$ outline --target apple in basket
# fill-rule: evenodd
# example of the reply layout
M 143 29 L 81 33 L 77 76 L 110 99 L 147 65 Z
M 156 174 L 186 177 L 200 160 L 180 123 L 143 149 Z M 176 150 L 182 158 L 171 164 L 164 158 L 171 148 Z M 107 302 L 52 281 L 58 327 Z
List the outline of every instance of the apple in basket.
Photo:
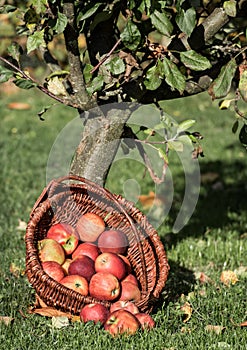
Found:
M 128 258 L 127 257 L 127 256 L 120 254 L 117 255 L 120 257 L 121 257 L 121 259 L 125 262 L 126 266 L 127 274 L 131 274 L 132 270 L 131 264 Z
M 141 292 L 138 286 L 137 285 L 127 281 L 123 282 L 121 282 L 121 292 L 119 300 L 123 300 L 127 301 L 138 302 L 141 298 Z
M 91 278 L 95 273 L 94 262 L 92 259 L 85 255 L 82 255 L 78 257 L 71 262 L 68 268 L 68 274 L 70 275 L 74 275 L 76 274 L 85 277 L 87 280 L 89 282 Z
M 122 280 L 126 275 L 126 266 L 124 262 L 117 254 L 111 253 L 102 253 L 96 258 L 95 263 L 95 271 L 98 272 L 110 272 L 120 280 Z
M 86 242 L 92 242 L 96 241 L 99 236 L 105 229 L 105 223 L 103 219 L 98 215 L 94 213 L 88 212 L 81 216 L 77 222 L 76 226 L 76 230 L 80 240 Z
M 65 276 L 65 273 L 63 268 L 58 262 L 54 261 L 46 261 L 42 263 L 42 267 L 45 272 L 52 278 L 58 282 Z
M 122 281 L 123 282 L 130 282 L 136 285 L 137 286 L 139 286 L 138 280 L 137 280 L 136 276 L 132 274 L 128 274 Z
M 96 324 L 98 322 L 100 322 L 102 324 L 104 324 L 107 319 L 109 315 L 109 311 L 107 307 L 102 304 L 96 303 L 92 303 L 86 305 L 81 309 L 80 316 L 81 321 L 85 322 L 92 321 Z
M 55 240 L 47 238 L 41 239 L 43 240 L 38 241 L 38 246 L 37 244 L 39 259 L 40 257 L 41 262 L 48 261 L 55 261 L 62 265 L 64 263 L 65 259 L 65 254 L 64 250 L 60 244 Z
M 127 250 L 128 246 L 128 241 L 127 237 L 122 231 L 118 230 L 104 230 L 106 231 L 102 232 L 98 239 L 98 246 L 101 252 L 109 252 L 119 254 L 125 254 Z
M 63 247 L 66 254 L 66 255 L 70 255 L 75 250 L 77 246 L 79 241 L 77 237 L 76 236 L 75 229 L 70 225 L 66 223 L 59 223 L 50 227 L 50 228 L 47 233 L 47 238 L 50 238 L 56 240 Z
M 111 313 L 117 310 L 122 309 L 126 310 L 132 313 L 133 314 L 138 314 L 139 312 L 139 310 L 137 306 L 132 302 L 131 301 L 117 300 L 117 301 L 111 304 L 110 309 L 110 313 Z
M 141 325 L 141 327 L 143 330 L 147 329 L 151 329 L 155 327 L 155 322 L 151 315 L 150 315 L 146 313 L 139 313 L 135 314 L 136 319 L 137 318 Z
M 99 249 L 95 244 L 88 242 L 83 243 L 79 244 L 75 251 L 72 254 L 72 259 L 74 259 L 77 257 L 81 255 L 85 255 L 89 257 L 93 260 L 95 261 L 99 254 L 100 254 L 100 250 Z
M 135 315 L 126 310 L 120 309 L 121 310 L 117 310 L 110 314 L 104 325 L 104 329 L 109 332 L 112 336 L 116 336 L 120 334 L 132 335 L 132 334 L 136 333 L 139 328 L 140 328 L 140 324 L 138 320 L 135 316 Z
M 87 279 L 79 275 L 67 275 L 69 276 L 65 276 L 59 283 L 81 294 L 84 296 L 87 296 L 88 294 L 88 284 Z
M 91 296 L 100 300 L 105 300 L 112 301 L 119 297 L 120 291 L 120 284 L 117 278 L 112 274 L 108 272 L 96 272 L 92 277 L 89 283 L 89 293 Z

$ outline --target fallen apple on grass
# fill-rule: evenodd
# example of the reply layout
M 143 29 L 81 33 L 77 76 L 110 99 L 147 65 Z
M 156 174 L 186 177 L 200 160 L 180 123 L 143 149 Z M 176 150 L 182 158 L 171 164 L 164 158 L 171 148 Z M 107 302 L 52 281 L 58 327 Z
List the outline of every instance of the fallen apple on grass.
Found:
M 42 267 L 45 272 L 52 278 L 58 282 L 62 280 L 65 276 L 65 273 L 62 267 L 58 262 L 54 261 L 46 261 L 42 263 Z
M 56 240 L 64 249 L 66 255 L 68 255 L 72 254 L 74 250 L 75 250 L 79 242 L 78 238 L 76 236 L 75 229 L 70 225 L 66 223 L 59 223 L 50 227 L 50 228 L 47 233 L 47 238 L 50 238 Z
M 113 274 L 105 272 L 96 272 L 92 277 L 89 284 L 89 293 L 91 296 L 100 300 L 106 300 L 110 301 L 114 300 L 119 296 L 120 292 L 120 284 L 118 280 Z
M 137 318 L 133 314 L 126 310 L 121 309 L 115 311 L 110 314 L 104 325 L 104 329 L 110 333 L 114 337 L 121 334 L 131 335 L 137 332 L 137 331 L 140 327 L 140 324 Z
M 69 276 L 65 276 L 59 283 L 81 294 L 87 297 L 89 289 L 88 286 L 88 282 L 86 278 L 79 275 L 67 275 Z
M 38 244 L 38 254 L 41 261 L 42 262 L 49 261 L 53 261 L 57 262 L 61 265 L 64 263 L 65 259 L 65 254 L 64 250 L 60 244 L 55 240 L 47 238 L 43 238 L 45 239 L 39 241 Z
M 88 212 L 81 216 L 77 222 L 76 226 L 76 230 L 78 234 L 80 240 L 86 242 L 92 242 L 96 241 L 99 236 L 105 229 L 105 223 L 103 219 L 98 215 L 94 213 L 90 212 Z
M 107 272 L 111 273 L 119 279 L 117 280 L 122 280 L 126 275 L 126 266 L 124 262 L 117 254 L 111 253 L 102 253 L 96 258 L 95 263 L 95 271 L 98 272 Z
M 91 278 L 95 273 L 94 262 L 92 259 L 85 255 L 80 255 L 82 256 L 79 256 L 71 262 L 68 268 L 68 274 L 70 275 L 74 275 L 76 274 L 85 277 L 87 280 L 89 282 Z
M 141 325 L 141 327 L 143 330 L 147 329 L 147 330 L 151 329 L 155 327 L 155 322 L 151 315 L 150 315 L 146 313 L 138 313 L 134 315 L 137 318 Z
M 109 252 L 119 254 L 125 254 L 127 250 L 128 246 L 128 241 L 127 237 L 122 231 L 118 230 L 104 230 L 106 231 L 102 232 L 98 239 L 98 246 L 100 250 L 102 253 L 107 252 Z
M 93 321 L 95 324 L 99 322 L 103 325 L 106 321 L 109 315 L 109 311 L 107 307 L 101 304 L 97 303 L 90 303 L 92 304 L 88 304 L 83 307 L 80 313 L 80 319 L 85 323 L 91 321 Z

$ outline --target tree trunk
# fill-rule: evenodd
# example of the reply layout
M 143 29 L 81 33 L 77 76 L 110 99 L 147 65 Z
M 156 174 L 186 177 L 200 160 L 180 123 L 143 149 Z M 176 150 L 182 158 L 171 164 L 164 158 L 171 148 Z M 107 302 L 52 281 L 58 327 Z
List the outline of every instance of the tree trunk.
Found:
M 97 111 L 97 114 L 89 112 L 89 116 L 85 122 L 82 138 L 74 156 L 71 167 L 71 174 L 75 174 L 86 178 L 102 186 L 105 185 L 106 178 L 119 146 L 124 129 L 125 124 L 131 114 L 131 109 L 126 108 L 122 109 L 117 104 L 111 105 L 111 109 L 109 109 L 109 104 L 93 110 L 93 112 Z M 107 106 L 108 110 L 105 112 Z

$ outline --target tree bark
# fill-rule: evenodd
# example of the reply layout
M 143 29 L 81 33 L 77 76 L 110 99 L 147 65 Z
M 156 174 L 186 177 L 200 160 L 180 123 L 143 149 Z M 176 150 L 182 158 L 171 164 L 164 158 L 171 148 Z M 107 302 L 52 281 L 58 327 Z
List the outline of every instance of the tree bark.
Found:
M 89 111 L 89 118 L 86 120 L 82 138 L 74 156 L 71 167 L 71 174 L 75 174 L 89 179 L 102 186 L 104 186 L 111 165 L 114 159 L 119 146 L 124 129 L 124 126 L 131 114 L 131 109 L 122 109 L 119 105 L 116 104 L 110 105 L 112 108 L 102 106 L 101 108 L 97 108 L 98 115 L 92 115 Z M 104 111 L 106 107 L 108 108 L 108 111 Z

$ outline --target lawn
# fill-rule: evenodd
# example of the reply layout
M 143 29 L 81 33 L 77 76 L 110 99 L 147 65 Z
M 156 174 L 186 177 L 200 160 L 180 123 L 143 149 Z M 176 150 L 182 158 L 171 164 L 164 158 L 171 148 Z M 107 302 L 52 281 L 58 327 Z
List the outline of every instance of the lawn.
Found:
M 32 206 L 46 184 L 46 166 L 52 146 L 62 129 L 76 117 L 76 112 L 63 106 L 54 106 L 45 116 L 45 121 L 41 121 L 37 116 L 38 111 L 52 102 L 34 90 L 8 95 L 0 91 L 0 123 L 1 127 L 0 148 L 1 161 L 0 184 L 0 239 L 0 315 L 12 318 L 10 325 L 0 321 L 0 349 L 21 350 L 113 349 L 163 350 L 196 349 L 218 349 L 243 350 L 247 349 L 246 328 L 239 325 L 247 320 L 246 302 L 247 260 L 247 190 L 246 183 L 247 173 L 245 149 L 240 145 L 237 135 L 232 135 L 233 112 L 219 110 L 216 102 L 212 103 L 206 94 L 177 101 L 165 102 L 166 111 L 177 120 L 197 119 L 196 128 L 204 137 L 202 143 L 205 157 L 199 159 L 201 175 L 201 183 L 200 194 L 195 211 L 186 225 L 177 233 L 171 231 L 184 195 L 184 183 L 183 170 L 178 158 L 171 159 L 170 163 L 174 192 L 172 206 L 164 221 L 158 227 L 158 232 L 165 246 L 171 268 L 168 281 L 153 314 L 157 327 L 148 332 L 140 332 L 130 337 L 121 337 L 114 339 L 100 328 L 91 324 L 73 323 L 61 329 L 57 328 L 51 319 L 28 313 L 28 309 L 34 303 L 35 293 L 24 275 L 25 265 L 25 248 L 24 239 L 25 231 L 20 221 L 27 222 Z M 148 176 L 143 178 L 142 166 L 133 162 L 118 161 L 113 164 L 106 186 L 115 193 L 126 194 L 128 186 L 138 183 L 142 194 L 147 195 L 156 188 Z M 239 280 L 228 285 L 221 282 L 220 278 L 223 270 L 232 270 Z M 30 109 L 24 111 L 9 109 L 8 103 L 22 101 L 30 105 Z

